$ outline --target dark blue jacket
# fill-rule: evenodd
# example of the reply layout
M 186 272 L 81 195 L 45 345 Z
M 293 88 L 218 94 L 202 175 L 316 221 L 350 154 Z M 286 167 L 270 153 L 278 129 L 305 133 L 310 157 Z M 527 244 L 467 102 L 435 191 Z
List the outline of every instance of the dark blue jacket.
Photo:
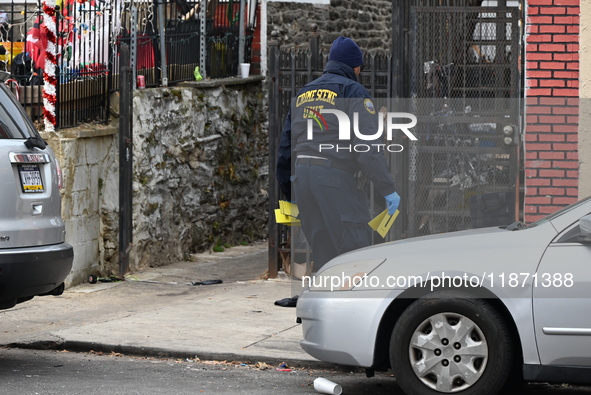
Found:
M 287 198 L 291 200 L 291 166 L 297 155 L 308 155 L 326 158 L 345 166 L 352 172 L 360 170 L 373 182 L 378 193 L 384 197 L 396 191 L 394 181 L 389 172 L 383 149 L 374 146 L 379 143 L 386 143 L 383 139 L 366 141 L 357 138 L 353 130 L 355 112 L 359 118 L 357 124 L 360 132 L 365 135 L 374 135 L 378 128 L 378 114 L 368 91 L 358 81 L 353 69 L 346 64 L 336 61 L 328 61 L 322 76 L 304 86 L 293 100 L 290 110 L 285 121 L 279 147 L 277 167 L 277 176 L 281 190 Z M 333 114 L 320 114 L 320 110 L 330 110 L 332 109 L 340 110 L 349 115 L 351 127 L 351 140 L 339 140 L 339 124 L 337 116 Z M 308 138 L 311 126 L 312 138 Z

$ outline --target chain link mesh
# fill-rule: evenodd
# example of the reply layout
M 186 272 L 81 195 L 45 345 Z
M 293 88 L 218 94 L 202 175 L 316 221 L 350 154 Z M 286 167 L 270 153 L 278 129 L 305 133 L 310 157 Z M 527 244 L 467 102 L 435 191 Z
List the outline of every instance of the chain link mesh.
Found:
M 497 193 L 515 194 L 516 179 L 515 148 L 519 109 L 518 95 L 520 90 L 518 70 L 519 41 L 517 32 L 519 28 L 517 9 L 487 9 L 480 7 L 414 7 L 411 12 L 412 50 L 411 73 L 412 111 L 419 119 L 417 130 L 419 141 L 409 149 L 409 212 L 411 216 L 409 224 L 409 236 L 462 230 L 474 227 L 475 200 L 478 196 Z M 514 205 L 506 207 L 508 219 L 514 217 Z M 506 128 L 511 128 L 512 135 L 508 137 Z M 494 216 L 499 216 L 498 212 L 490 212 Z

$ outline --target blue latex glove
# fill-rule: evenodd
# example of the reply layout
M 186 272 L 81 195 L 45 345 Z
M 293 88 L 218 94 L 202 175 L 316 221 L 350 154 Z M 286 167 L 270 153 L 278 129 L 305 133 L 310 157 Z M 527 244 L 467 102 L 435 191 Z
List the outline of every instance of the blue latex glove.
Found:
M 397 192 L 395 192 L 391 194 L 386 196 L 385 197 L 387 204 L 388 212 L 391 216 L 395 213 L 398 208 L 401 199 Z

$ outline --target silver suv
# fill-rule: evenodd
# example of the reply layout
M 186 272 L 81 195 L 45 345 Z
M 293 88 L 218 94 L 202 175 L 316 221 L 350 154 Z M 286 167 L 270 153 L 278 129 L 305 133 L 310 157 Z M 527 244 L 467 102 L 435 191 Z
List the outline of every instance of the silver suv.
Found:
M 73 247 L 65 242 L 65 229 L 61 214 L 61 170 L 53 152 L 39 135 L 32 122 L 24 110 L 4 83 L 5 76 L 0 71 L 0 309 L 6 309 L 39 295 L 58 295 L 63 292 L 65 279 L 71 270 L 73 258 Z

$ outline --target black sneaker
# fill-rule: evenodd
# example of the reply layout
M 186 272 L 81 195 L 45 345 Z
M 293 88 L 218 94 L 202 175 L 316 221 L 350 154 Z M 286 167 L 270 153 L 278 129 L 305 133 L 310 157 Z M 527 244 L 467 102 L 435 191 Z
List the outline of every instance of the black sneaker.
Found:
M 290 298 L 286 298 L 279 300 L 275 301 L 275 303 L 273 304 L 283 307 L 296 307 L 298 298 L 298 295 L 297 295 Z

